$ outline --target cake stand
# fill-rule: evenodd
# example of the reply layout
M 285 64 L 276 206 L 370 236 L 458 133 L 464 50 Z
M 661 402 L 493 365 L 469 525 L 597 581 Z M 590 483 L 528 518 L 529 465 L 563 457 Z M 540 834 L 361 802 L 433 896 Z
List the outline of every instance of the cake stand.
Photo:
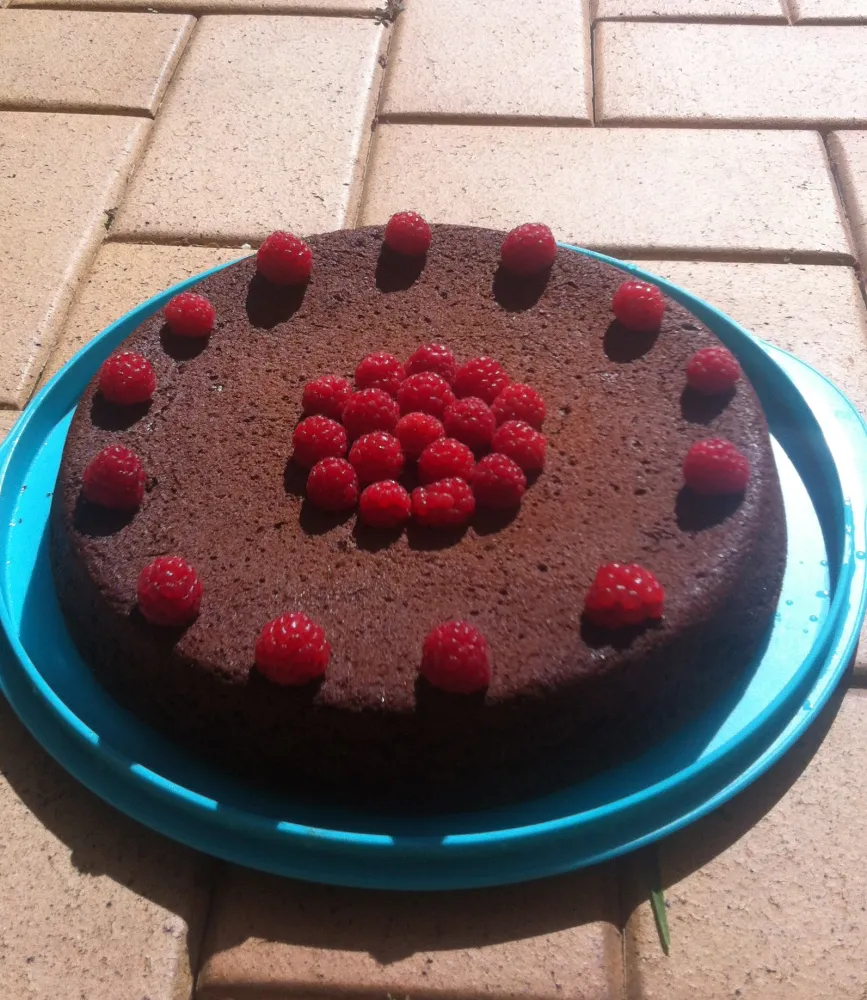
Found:
M 706 302 L 635 267 L 589 251 L 567 247 L 655 283 L 707 325 L 736 354 L 759 395 L 767 415 L 783 491 L 789 552 L 781 598 L 763 653 L 747 668 L 747 683 L 642 757 L 568 788 L 506 808 L 425 817 L 378 814 L 257 791 L 196 759 L 122 709 L 98 686 L 68 637 L 54 591 L 47 555 L 49 509 L 67 429 L 78 398 L 105 357 L 172 296 L 207 276 L 199 275 L 147 301 L 117 321 L 76 355 L 35 398 L 0 449 L 0 688 L 34 737 L 77 779 L 120 810 L 168 836 L 231 862 L 313 881 L 374 888 L 443 889 L 499 884 L 546 876 L 589 865 L 643 846 L 699 818 L 744 788 L 781 756 L 812 722 L 842 676 L 854 651 L 865 607 L 865 514 L 867 510 L 867 429 L 853 405 L 816 371 L 785 353 L 762 343 Z

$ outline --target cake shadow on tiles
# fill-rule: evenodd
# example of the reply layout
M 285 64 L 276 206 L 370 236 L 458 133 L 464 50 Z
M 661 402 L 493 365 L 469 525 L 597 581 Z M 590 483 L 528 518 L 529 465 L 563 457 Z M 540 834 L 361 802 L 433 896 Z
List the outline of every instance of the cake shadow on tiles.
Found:
M 257 273 L 256 256 L 230 266 L 195 286 L 213 304 L 216 318 L 209 338 L 176 337 L 160 313 L 145 321 L 118 349 L 146 357 L 156 378 L 152 400 L 133 406 L 108 402 L 95 378 L 82 396 L 70 428 L 52 509 L 51 558 L 57 592 L 72 638 L 99 680 L 120 703 L 176 741 L 248 780 L 333 800 L 412 808 L 461 808 L 537 795 L 636 755 L 721 699 L 734 697 L 765 641 L 780 592 L 786 545 L 781 494 L 764 414 L 752 388 L 743 376 L 729 394 L 704 396 L 686 387 L 685 367 L 696 352 L 720 343 L 694 316 L 668 298 L 659 330 L 637 334 L 612 318 L 611 302 L 625 275 L 608 265 L 559 248 L 551 268 L 529 278 L 509 276 L 499 261 L 505 234 L 473 228 L 434 225 L 428 254 L 414 259 L 388 250 L 380 227 L 310 237 L 313 266 L 308 282 L 281 288 Z M 324 374 L 351 377 L 362 357 L 384 351 L 403 361 L 428 342 L 447 345 L 458 360 L 495 357 L 515 382 L 532 385 L 545 402 L 546 458 L 518 504 L 508 511 L 478 508 L 465 528 L 443 530 L 409 521 L 402 531 L 364 526 L 355 511 L 323 512 L 304 495 L 305 472 L 291 458 L 305 385 Z M 324 675 L 306 683 L 280 684 L 256 667 L 256 643 L 265 624 L 288 612 L 303 612 L 324 632 L 330 652 Z M 605 627 L 588 620 L 583 603 L 601 565 L 641 564 L 666 591 L 663 616 L 633 626 Z M 491 681 L 470 694 L 441 690 L 419 674 L 424 638 L 442 622 L 469 622 L 488 643 Z M 173 554 L 194 566 L 203 590 L 198 615 L 185 627 L 156 626 L 138 608 L 137 585 L 144 566 Z M 146 473 L 146 490 L 136 510 L 114 511 L 82 498 L 82 471 L 100 450 L 117 443 L 136 452 Z M 696 441 L 713 437 L 734 442 L 749 464 L 749 484 L 741 494 L 707 497 L 684 486 L 684 458 Z M 411 491 L 416 468 L 409 462 L 401 480 Z

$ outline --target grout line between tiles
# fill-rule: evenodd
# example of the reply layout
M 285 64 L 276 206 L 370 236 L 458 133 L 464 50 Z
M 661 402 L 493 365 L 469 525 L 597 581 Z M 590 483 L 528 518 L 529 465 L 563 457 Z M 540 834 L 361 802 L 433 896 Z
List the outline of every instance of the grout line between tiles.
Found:
M 594 18 L 594 24 L 605 23 L 642 23 L 708 24 L 749 26 L 756 25 L 775 25 L 783 27 L 787 26 L 786 21 L 780 17 L 766 16 L 760 15 L 746 20 L 731 16 L 695 15 L 685 16 L 659 14 L 661 15 L 636 15 L 629 17 L 602 16 Z
M 452 125 L 501 126 L 585 128 L 592 128 L 592 122 L 574 117 L 501 115 L 447 114 L 427 114 L 395 112 L 378 115 L 376 120 L 378 125 L 400 124 L 405 125 Z
M 599 127 L 618 129 L 678 129 L 770 131 L 811 131 L 825 133 L 842 129 L 860 129 L 867 128 L 867 116 L 860 119 L 848 119 L 837 121 L 825 119 L 815 119 L 807 121 L 782 121 L 778 118 L 770 119 L 731 119 L 671 119 L 659 118 L 643 120 L 639 117 L 609 118 L 599 123 Z
M 8 104 L 0 101 L 0 112 L 5 113 L 10 112 L 28 114 L 65 113 L 137 118 L 153 122 L 154 115 L 147 110 L 126 108 L 117 106 L 80 104 L 58 101 L 52 101 L 35 104 L 20 103 Z
M 379 16 L 376 10 L 365 11 L 338 9 L 323 10 L 312 8 L 300 8 L 288 9 L 277 0 L 267 0 L 261 5 L 252 6 L 240 0 L 222 5 L 192 2 L 188 4 L 162 5 L 155 7 L 146 0 L 120 0 L 116 3 L 99 0 L 93 4 L 70 0 L 58 6 L 24 2 L 15 4 L 14 10 L 69 11 L 102 12 L 130 12 L 168 14 L 189 14 L 194 16 L 215 15 L 272 15 L 308 17 L 373 19 Z M 0 9 L 7 3 L 12 0 L 0 0 Z
M 597 120 L 596 95 L 597 84 L 596 65 L 596 40 L 595 36 L 596 30 L 595 24 L 592 19 L 592 12 L 587 5 L 586 12 L 591 18 L 588 25 L 589 59 L 590 74 L 591 124 L 595 127 Z M 588 4 L 592 0 L 585 0 Z
M 858 243 L 855 237 L 849 215 L 844 188 L 837 164 L 831 152 L 828 134 L 822 134 L 821 139 L 822 145 L 837 202 L 847 237 L 855 255 L 854 267 L 856 274 L 857 283 L 866 307 L 867 307 L 867 285 L 862 264 L 858 254 Z

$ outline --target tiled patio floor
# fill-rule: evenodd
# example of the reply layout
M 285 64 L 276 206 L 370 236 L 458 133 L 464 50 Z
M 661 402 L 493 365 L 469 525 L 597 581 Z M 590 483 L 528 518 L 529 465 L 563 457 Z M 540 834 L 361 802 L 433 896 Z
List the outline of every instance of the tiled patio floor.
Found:
M 867 313 L 861 276 L 867 251 L 867 0 L 408 0 L 396 20 L 364 0 L 0 0 L 0 439 L 38 385 L 111 320 L 152 293 L 234 256 L 276 227 L 309 232 L 384 220 L 394 209 L 415 208 L 432 220 L 509 227 L 532 218 L 547 221 L 560 237 L 628 258 L 703 295 L 761 336 L 802 356 L 838 383 L 867 415 Z M 432 897 L 365 894 L 280 881 L 208 861 L 141 829 L 86 793 L 50 761 L 3 705 L 0 719 L 0 1000 L 190 1000 L 354 1000 L 364 998 L 598 1000 L 862 1000 L 867 994 L 867 692 L 867 655 L 807 739 L 756 785 L 724 809 L 663 844 L 659 852 L 672 932 L 672 954 L 663 955 L 649 910 L 641 858 L 530 886 Z

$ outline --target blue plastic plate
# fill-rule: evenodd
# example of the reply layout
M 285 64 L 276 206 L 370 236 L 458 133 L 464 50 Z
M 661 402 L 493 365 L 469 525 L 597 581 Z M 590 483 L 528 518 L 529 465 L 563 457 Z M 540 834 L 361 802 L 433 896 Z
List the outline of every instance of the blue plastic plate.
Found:
M 78 354 L 35 398 L 0 451 L 0 687 L 29 730 L 64 767 L 100 796 L 143 823 L 203 851 L 248 866 L 315 881 L 376 888 L 441 889 L 521 881 L 581 867 L 642 846 L 700 817 L 742 789 L 782 754 L 812 721 L 843 673 L 855 647 L 865 606 L 865 513 L 867 509 L 867 429 L 853 406 L 817 372 L 782 352 L 764 345 L 708 304 L 669 283 L 607 257 L 569 247 L 654 282 L 709 326 L 738 356 L 761 397 L 769 421 L 782 485 L 789 535 L 788 563 L 779 607 L 765 651 L 747 674 L 748 681 L 706 714 L 640 758 L 569 788 L 513 807 L 431 818 L 402 818 L 355 811 L 254 791 L 194 758 L 123 710 L 99 687 L 68 638 L 54 593 L 46 550 L 48 514 L 64 440 L 77 399 L 104 358 L 169 297 L 207 276 L 202 274 L 146 302 L 112 325 Z

